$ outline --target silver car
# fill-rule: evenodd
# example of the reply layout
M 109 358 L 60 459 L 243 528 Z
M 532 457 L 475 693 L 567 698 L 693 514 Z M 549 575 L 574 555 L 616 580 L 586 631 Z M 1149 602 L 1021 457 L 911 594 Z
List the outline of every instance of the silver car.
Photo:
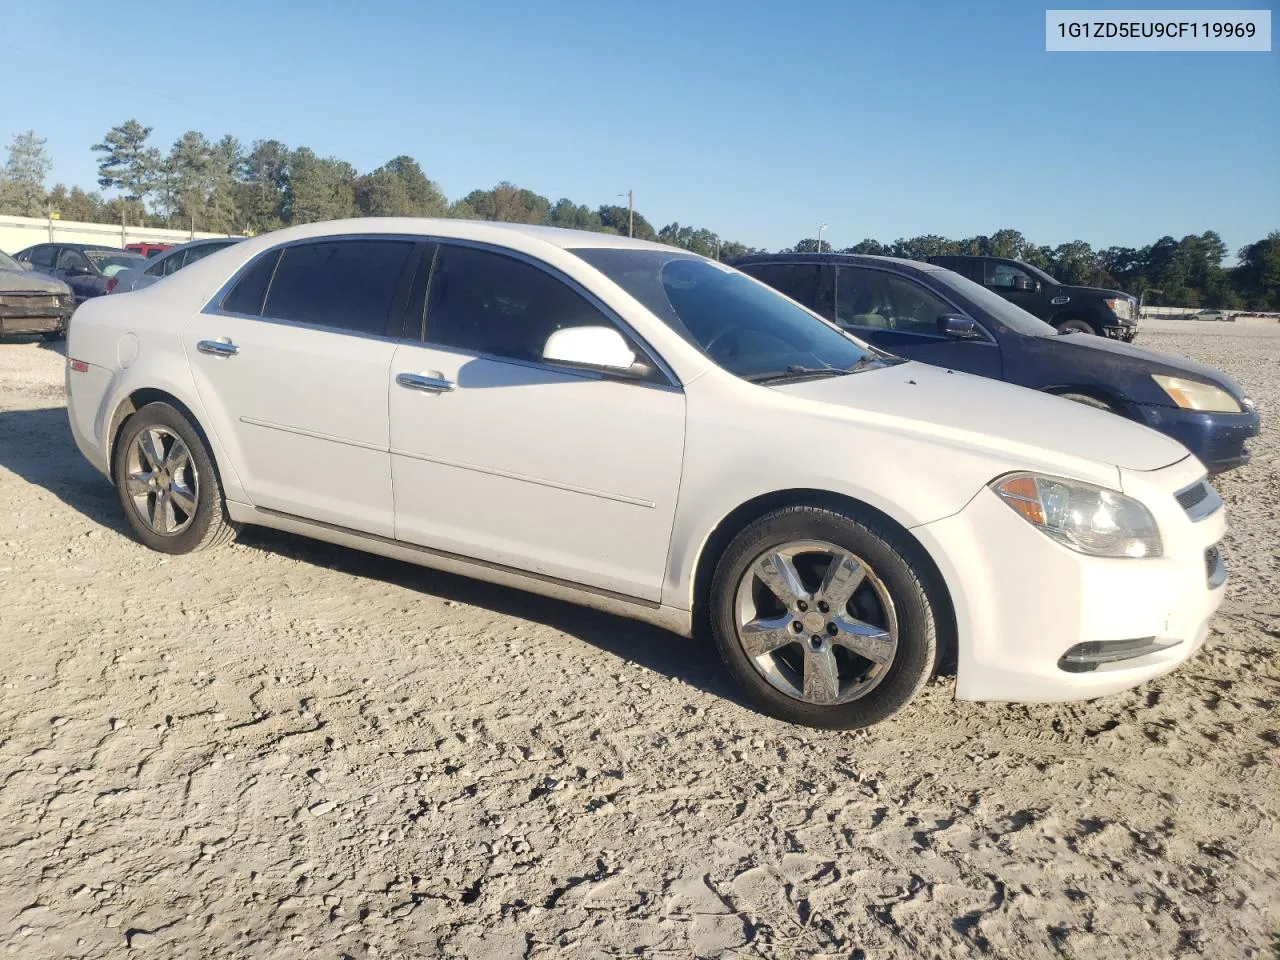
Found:
M 0 251 L 0 336 L 15 334 L 39 334 L 47 340 L 58 340 L 63 338 L 68 320 L 74 308 L 74 297 L 69 286 L 61 280 L 31 270 Z
M 191 241 L 174 247 L 146 261 L 146 265 L 122 271 L 113 277 L 114 283 L 108 285 L 107 294 L 125 293 L 144 288 L 206 256 L 237 242 L 242 238 L 211 238 Z

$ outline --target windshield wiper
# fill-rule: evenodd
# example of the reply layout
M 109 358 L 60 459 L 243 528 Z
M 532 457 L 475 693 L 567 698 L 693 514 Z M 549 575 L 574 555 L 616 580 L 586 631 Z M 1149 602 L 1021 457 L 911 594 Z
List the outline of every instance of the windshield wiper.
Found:
M 817 368 L 811 368 L 800 365 L 790 365 L 785 370 L 754 375 L 744 378 L 753 383 L 767 383 L 794 380 L 846 375 L 853 372 L 857 368 L 845 369 L 831 367 Z

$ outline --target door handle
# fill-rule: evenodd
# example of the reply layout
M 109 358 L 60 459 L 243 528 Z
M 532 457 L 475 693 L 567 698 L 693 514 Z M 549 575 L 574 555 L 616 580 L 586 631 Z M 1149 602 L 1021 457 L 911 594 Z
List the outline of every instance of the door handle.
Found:
M 197 343 L 197 350 L 202 353 L 214 356 L 230 357 L 238 353 L 239 347 L 228 340 L 202 340 Z
M 397 385 L 407 388 L 432 393 L 441 393 L 453 391 L 455 383 L 442 378 L 409 373 L 399 373 L 396 378 Z

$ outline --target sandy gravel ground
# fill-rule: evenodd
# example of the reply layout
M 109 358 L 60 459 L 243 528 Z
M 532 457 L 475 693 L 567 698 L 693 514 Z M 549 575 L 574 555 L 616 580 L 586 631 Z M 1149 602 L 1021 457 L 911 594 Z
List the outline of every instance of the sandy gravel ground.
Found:
M 1139 342 L 1217 364 L 1245 382 L 1267 418 L 1253 465 L 1219 482 L 1231 514 L 1229 594 L 1204 652 L 1175 675 L 1104 701 L 1064 706 L 954 704 L 949 682 L 935 682 L 909 712 L 867 733 L 819 733 L 771 721 L 737 703 L 708 647 L 604 615 L 286 536 L 257 532 L 216 553 L 165 559 L 129 539 L 113 491 L 77 455 L 64 422 L 60 354 L 36 343 L 0 343 L 0 949 L 25 958 L 62 957 L 460 957 L 1258 957 L 1280 950 L 1280 799 L 1276 771 L 1280 690 L 1280 326 L 1146 323 Z

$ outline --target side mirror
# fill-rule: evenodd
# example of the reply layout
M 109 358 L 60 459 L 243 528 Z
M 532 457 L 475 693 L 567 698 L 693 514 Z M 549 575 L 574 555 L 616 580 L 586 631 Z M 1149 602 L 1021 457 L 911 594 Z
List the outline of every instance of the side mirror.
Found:
M 615 328 L 600 326 L 565 327 L 552 333 L 545 344 L 542 356 L 545 361 L 621 373 L 632 371 L 637 365 L 637 358 L 621 334 Z
M 937 325 L 940 334 L 949 338 L 965 340 L 974 339 L 982 339 L 982 334 L 974 320 L 961 314 L 942 314 L 937 319 Z
M 75 264 L 65 269 L 65 272 L 70 276 L 83 276 L 88 275 L 92 272 L 89 267 L 83 264 Z
M 1017 292 L 1037 292 L 1039 287 L 1039 283 L 1024 277 L 1019 276 L 1012 279 L 1012 289 Z

